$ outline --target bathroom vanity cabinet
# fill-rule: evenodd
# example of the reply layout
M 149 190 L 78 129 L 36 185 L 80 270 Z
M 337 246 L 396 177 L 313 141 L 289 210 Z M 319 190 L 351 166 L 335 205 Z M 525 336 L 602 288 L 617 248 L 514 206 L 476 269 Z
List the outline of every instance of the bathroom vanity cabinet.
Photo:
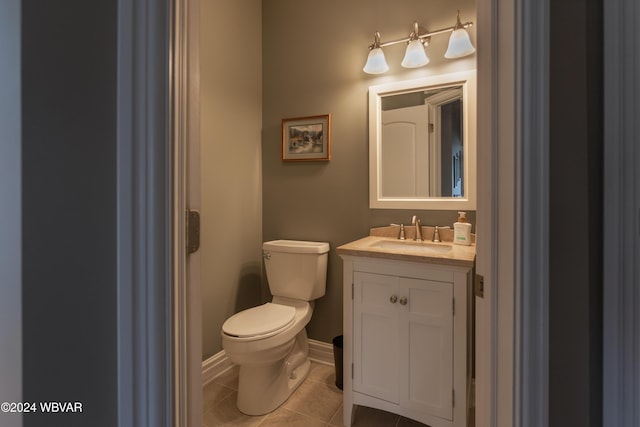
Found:
M 379 252 L 371 254 L 365 251 L 349 250 L 346 245 L 337 251 L 343 259 L 344 283 L 344 424 L 351 426 L 355 404 L 381 409 L 407 417 L 434 427 L 467 427 L 468 397 L 473 363 L 468 351 L 472 349 L 470 319 L 472 272 L 473 262 L 449 265 L 440 261 L 432 263 L 429 257 L 404 257 L 392 252 L 390 260 Z

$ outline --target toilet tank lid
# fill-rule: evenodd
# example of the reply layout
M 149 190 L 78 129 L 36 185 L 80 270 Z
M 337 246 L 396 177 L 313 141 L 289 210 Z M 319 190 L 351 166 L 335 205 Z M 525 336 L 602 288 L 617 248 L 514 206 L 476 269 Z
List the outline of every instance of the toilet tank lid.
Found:
M 328 252 L 330 248 L 329 243 L 325 242 L 304 241 L 288 240 L 274 240 L 274 241 L 263 242 L 263 250 L 266 250 L 275 252 L 298 253 L 313 253 L 320 254 Z

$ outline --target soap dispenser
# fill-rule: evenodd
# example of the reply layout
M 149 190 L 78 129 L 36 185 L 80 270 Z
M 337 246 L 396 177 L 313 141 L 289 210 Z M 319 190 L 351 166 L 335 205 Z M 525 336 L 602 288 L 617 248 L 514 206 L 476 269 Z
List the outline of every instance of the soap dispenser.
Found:
M 454 243 L 461 245 L 471 245 L 471 231 L 472 225 L 468 221 L 466 217 L 466 212 L 458 212 L 458 221 L 454 223 Z

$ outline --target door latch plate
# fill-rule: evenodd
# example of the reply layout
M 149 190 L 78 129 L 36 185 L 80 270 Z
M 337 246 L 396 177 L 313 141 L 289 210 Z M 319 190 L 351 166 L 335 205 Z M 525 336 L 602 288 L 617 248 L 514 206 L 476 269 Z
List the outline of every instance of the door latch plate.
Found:
M 189 210 L 186 217 L 187 227 L 187 254 L 191 254 L 195 252 L 199 249 L 200 243 L 200 215 L 198 211 L 193 210 Z
M 475 287 L 475 296 L 480 298 L 484 298 L 484 278 L 481 274 L 476 274 Z

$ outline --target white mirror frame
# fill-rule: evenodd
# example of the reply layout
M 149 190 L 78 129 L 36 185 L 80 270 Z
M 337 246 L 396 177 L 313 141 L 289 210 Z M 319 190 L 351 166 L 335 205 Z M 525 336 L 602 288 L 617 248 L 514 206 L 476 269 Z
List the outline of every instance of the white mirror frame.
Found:
M 403 81 L 370 86 L 369 93 L 369 191 L 370 208 L 383 209 L 417 209 L 440 210 L 476 210 L 476 70 L 465 71 L 428 77 L 414 80 Z M 381 103 L 384 96 L 400 94 L 424 89 L 462 85 L 463 97 L 463 165 L 464 169 L 463 180 L 464 193 L 462 197 L 431 197 L 427 198 L 405 197 L 383 197 L 381 189 L 381 164 L 382 134 Z

